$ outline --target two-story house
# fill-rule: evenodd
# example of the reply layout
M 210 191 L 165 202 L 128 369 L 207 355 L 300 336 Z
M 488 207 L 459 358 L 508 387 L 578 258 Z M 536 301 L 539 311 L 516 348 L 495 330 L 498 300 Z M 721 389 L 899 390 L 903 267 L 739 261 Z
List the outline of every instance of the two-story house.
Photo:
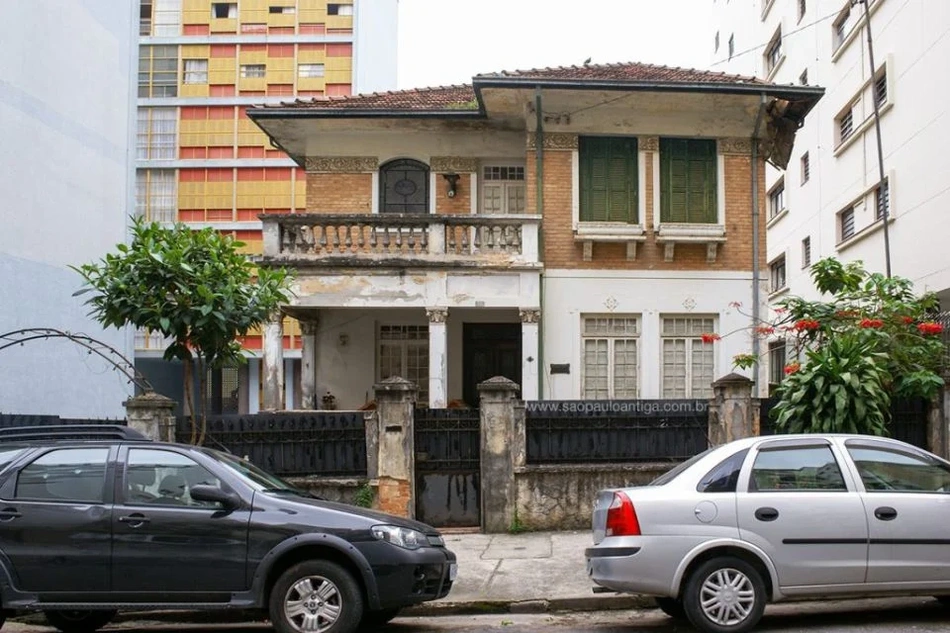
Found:
M 436 407 L 475 403 L 477 382 L 498 374 L 520 383 L 525 400 L 677 398 L 709 397 L 713 379 L 731 371 L 734 355 L 759 351 L 752 320 L 766 308 L 764 161 L 786 162 L 798 124 L 823 94 L 819 87 L 775 85 L 747 77 L 630 63 L 481 74 L 469 85 L 306 100 L 251 109 L 248 115 L 307 172 L 307 213 L 264 215 L 264 264 L 296 268 L 295 297 L 284 311 L 302 323 L 300 390 L 304 408 L 318 408 L 328 391 L 341 408 L 357 408 L 371 400 L 373 383 L 396 374 L 419 384 L 420 400 Z M 264 333 L 264 408 L 279 408 L 284 372 L 279 318 Z

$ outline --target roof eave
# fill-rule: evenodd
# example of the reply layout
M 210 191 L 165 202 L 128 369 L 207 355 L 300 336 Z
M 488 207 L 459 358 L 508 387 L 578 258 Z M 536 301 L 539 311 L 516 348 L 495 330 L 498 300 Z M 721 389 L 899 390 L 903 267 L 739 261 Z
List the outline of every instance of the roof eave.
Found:
M 252 120 L 279 119 L 345 118 L 402 118 L 471 119 L 484 118 L 484 113 L 479 110 L 454 110 L 450 109 L 432 110 L 386 109 L 330 108 L 267 107 L 256 109 L 248 109 L 247 114 Z

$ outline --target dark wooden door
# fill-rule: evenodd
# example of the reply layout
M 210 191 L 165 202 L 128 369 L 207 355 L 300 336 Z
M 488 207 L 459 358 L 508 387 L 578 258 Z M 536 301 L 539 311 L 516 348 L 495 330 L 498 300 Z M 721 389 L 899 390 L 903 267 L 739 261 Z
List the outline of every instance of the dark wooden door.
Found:
M 521 323 L 464 323 L 463 328 L 463 398 L 469 406 L 477 406 L 478 400 L 477 384 L 495 376 L 503 376 L 521 385 L 522 374 Z

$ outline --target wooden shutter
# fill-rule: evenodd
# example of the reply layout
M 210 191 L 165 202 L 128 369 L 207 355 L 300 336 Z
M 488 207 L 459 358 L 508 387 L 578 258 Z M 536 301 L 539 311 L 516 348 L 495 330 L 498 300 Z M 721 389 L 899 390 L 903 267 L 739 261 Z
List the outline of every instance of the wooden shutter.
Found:
M 718 219 L 717 157 L 716 142 L 712 140 L 663 138 L 660 143 L 661 163 L 661 222 L 680 223 L 716 223 Z
M 638 219 L 637 208 L 638 179 L 637 146 L 636 138 L 582 137 L 580 141 L 580 221 L 627 222 L 636 223 Z

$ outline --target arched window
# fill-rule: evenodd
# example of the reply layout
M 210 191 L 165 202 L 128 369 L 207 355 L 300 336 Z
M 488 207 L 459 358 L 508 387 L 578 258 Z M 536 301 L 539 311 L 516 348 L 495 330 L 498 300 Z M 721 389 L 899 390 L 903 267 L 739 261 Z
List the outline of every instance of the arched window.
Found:
M 424 163 L 410 159 L 397 159 L 384 164 L 380 168 L 380 202 L 379 209 L 380 213 L 393 213 L 424 214 L 429 213 L 429 168 Z

